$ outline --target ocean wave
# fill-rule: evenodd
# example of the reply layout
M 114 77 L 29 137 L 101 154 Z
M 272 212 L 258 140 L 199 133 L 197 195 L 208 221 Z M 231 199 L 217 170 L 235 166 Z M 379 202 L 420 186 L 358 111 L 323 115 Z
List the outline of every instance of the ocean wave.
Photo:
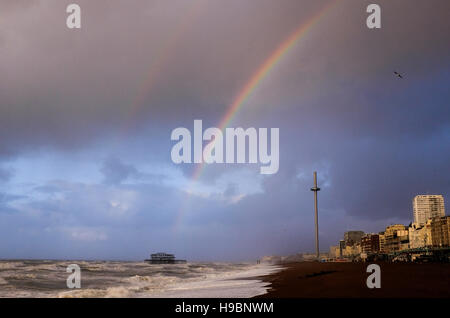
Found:
M 6 270 L 0 272 L 0 286 L 12 286 L 11 291 L 4 288 L 2 293 L 0 287 L 0 296 L 15 297 L 105 298 L 122 297 L 197 297 L 202 294 L 206 297 L 243 297 L 265 293 L 267 284 L 260 281 L 259 277 L 276 270 L 274 266 L 242 263 L 209 263 L 165 264 L 151 265 L 141 262 L 56 261 L 32 262 L 27 262 L 23 264 L 11 262 L 1 263 Z M 82 288 L 74 290 L 65 289 L 67 275 L 66 266 L 74 263 L 80 265 L 81 269 Z
M 181 278 L 173 276 L 164 276 L 158 275 L 150 276 L 146 276 L 134 275 L 136 276 L 129 277 L 124 279 L 123 281 L 128 283 L 132 286 L 137 287 L 151 287 L 158 288 L 179 282 L 188 279 L 186 278 Z
M 117 287 L 112 287 L 105 289 L 84 289 L 69 291 L 61 292 L 58 294 L 58 298 L 125 298 L 131 296 L 132 291 L 124 287 L 121 286 Z
M 13 261 L 15 262 L 0 262 L 0 270 L 6 270 L 15 269 L 23 265 L 23 262 L 17 261 Z
M 5 276 L 10 279 L 23 280 L 30 279 L 34 279 L 36 278 L 36 274 L 28 273 L 16 273 L 12 274 Z
M 206 275 L 204 279 L 182 282 L 171 286 L 165 290 L 153 296 L 154 297 L 196 298 L 205 298 L 203 297 L 213 298 L 217 297 L 224 298 L 245 298 L 265 294 L 269 284 L 260 280 L 259 277 L 279 271 L 282 268 L 268 265 L 257 265 L 247 267 L 243 271 L 235 270 Z
M 60 264 L 28 264 L 22 268 L 24 269 L 22 270 L 39 271 L 57 271 L 63 268 L 65 268 L 66 267 Z

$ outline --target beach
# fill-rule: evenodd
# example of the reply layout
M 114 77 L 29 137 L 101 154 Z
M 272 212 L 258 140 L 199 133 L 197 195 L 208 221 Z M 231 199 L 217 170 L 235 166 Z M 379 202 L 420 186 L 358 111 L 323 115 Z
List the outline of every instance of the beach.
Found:
M 276 273 L 263 277 L 264 281 L 272 285 L 267 294 L 256 296 L 262 298 L 450 298 L 450 264 L 434 263 L 417 264 L 413 263 L 379 263 L 381 270 L 381 289 L 369 289 L 366 284 L 367 277 L 372 273 L 365 273 L 369 263 L 343 263 L 329 262 L 325 263 L 313 262 L 300 262 L 283 265 L 285 269 Z

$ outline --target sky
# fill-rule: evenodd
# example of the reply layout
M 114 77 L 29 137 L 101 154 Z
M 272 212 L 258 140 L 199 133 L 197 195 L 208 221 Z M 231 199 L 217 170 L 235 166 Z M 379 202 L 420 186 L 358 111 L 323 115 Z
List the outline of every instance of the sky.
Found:
M 337 243 L 346 230 L 383 231 L 388 224 L 409 224 L 412 220 L 412 198 L 418 194 L 443 194 L 447 206 L 450 199 L 450 25 L 448 0 L 411 1 L 291 0 L 173 0 L 169 1 L 107 0 L 2 0 L 0 10 L 0 258 L 144 260 L 151 252 L 166 251 L 185 259 L 203 261 L 235 261 L 256 259 L 265 255 L 283 255 L 314 251 L 313 170 L 318 172 L 320 249 L 324 252 Z M 204 127 L 218 127 L 231 105 L 257 70 L 291 34 L 316 16 L 315 21 L 259 83 L 226 127 L 280 128 L 280 162 L 277 174 L 260 175 L 260 164 L 205 164 L 199 177 L 194 177 L 197 164 L 174 164 L 171 159 L 171 131 L 180 126 L 193 131 L 194 119 L 201 119 Z M 66 28 L 66 6 L 74 1 L 81 6 L 81 29 Z M 381 29 L 366 28 L 366 6 L 374 2 L 381 6 Z M 402 80 L 394 75 L 394 70 L 404 75 Z

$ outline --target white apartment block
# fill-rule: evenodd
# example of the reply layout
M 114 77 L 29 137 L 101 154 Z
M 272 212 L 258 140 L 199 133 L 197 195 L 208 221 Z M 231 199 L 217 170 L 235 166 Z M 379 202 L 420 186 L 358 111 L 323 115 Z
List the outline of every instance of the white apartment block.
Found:
M 419 226 L 424 225 L 428 219 L 435 217 L 440 217 L 445 216 L 444 199 L 442 195 L 416 195 L 413 200 L 413 204 L 414 222 Z

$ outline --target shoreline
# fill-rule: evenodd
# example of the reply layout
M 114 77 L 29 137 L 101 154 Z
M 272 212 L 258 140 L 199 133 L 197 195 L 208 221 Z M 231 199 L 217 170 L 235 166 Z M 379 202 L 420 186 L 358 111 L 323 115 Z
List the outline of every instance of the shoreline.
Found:
M 222 274 L 218 276 L 216 275 L 202 279 L 188 282 L 184 282 L 170 286 L 168 286 L 166 290 L 150 296 L 152 298 L 251 298 L 263 295 L 271 288 L 270 283 L 266 282 L 263 278 L 271 275 L 275 275 L 284 269 L 283 266 L 268 264 L 259 264 L 257 265 L 250 265 L 250 267 L 243 270 L 239 270 Z
M 371 274 L 366 272 L 367 266 L 372 263 L 339 263 L 299 262 L 297 263 L 280 264 L 284 269 L 278 272 L 261 277 L 264 282 L 270 283 L 267 293 L 253 297 L 256 298 L 450 298 L 450 264 L 442 263 L 427 263 L 423 264 L 411 263 L 385 263 L 377 262 L 381 269 L 381 289 L 369 289 L 366 284 L 367 277 Z

